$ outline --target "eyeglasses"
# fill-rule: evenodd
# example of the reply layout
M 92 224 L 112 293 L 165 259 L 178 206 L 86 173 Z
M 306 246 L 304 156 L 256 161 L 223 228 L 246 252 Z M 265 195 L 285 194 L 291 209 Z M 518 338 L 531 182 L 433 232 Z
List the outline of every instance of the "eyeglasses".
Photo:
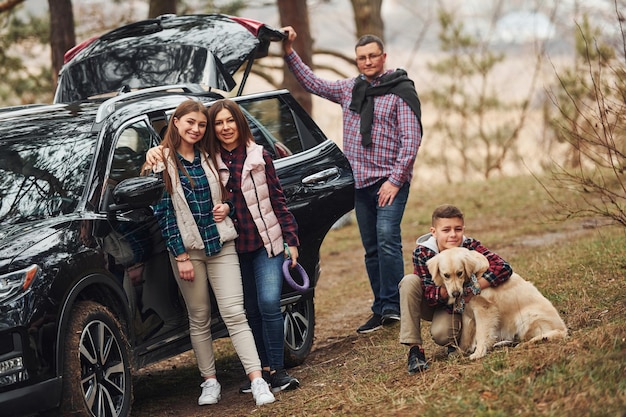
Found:
M 372 62 L 373 62 L 381 58 L 384 53 L 385 52 L 381 52 L 377 54 L 370 54 L 366 56 L 359 56 L 356 58 L 356 62 L 360 63 L 364 63 L 368 60 Z

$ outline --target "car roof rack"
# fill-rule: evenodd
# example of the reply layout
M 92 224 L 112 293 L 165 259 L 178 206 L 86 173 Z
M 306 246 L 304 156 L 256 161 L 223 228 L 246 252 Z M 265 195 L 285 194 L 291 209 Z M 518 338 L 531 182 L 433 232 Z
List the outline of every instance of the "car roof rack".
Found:
M 129 92 L 122 92 L 117 96 L 109 98 L 100 105 L 97 112 L 95 122 L 100 123 L 115 111 L 115 105 L 119 102 L 149 94 L 156 92 L 180 89 L 187 93 L 207 93 L 200 85 L 194 84 L 180 84 L 178 85 L 168 85 L 151 87 Z

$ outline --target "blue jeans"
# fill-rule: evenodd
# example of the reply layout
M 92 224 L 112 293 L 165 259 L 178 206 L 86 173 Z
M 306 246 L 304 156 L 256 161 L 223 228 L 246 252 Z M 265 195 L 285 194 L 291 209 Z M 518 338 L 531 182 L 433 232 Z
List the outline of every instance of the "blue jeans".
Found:
M 283 254 L 269 258 L 266 249 L 263 247 L 253 252 L 239 254 L 244 292 L 244 305 L 249 324 L 251 328 L 261 363 L 264 368 L 269 366 L 271 370 L 282 369 L 284 365 L 284 327 L 280 304 L 283 279 L 282 266 L 284 259 Z
M 379 206 L 377 193 L 382 183 L 378 183 L 371 186 L 355 190 L 355 211 L 362 241 L 365 251 L 365 264 L 370 283 L 374 296 L 374 301 L 371 308 L 373 313 L 380 315 L 387 311 L 400 312 L 398 285 L 404 275 L 404 263 L 402 250 L 401 223 L 409 192 L 409 183 L 405 183 L 400 189 L 392 204 L 384 207 Z

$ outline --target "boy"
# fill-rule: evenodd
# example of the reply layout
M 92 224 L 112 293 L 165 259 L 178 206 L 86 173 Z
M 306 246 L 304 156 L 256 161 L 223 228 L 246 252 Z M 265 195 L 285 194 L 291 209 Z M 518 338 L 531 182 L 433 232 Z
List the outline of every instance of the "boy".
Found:
M 427 370 L 428 366 L 422 344 L 420 319 L 431 321 L 431 335 L 436 344 L 448 347 L 448 353 L 452 353 L 460 340 L 461 322 L 461 314 L 453 311 L 452 306 L 447 306 L 448 296 L 445 287 L 439 287 L 435 285 L 426 264 L 428 260 L 443 250 L 460 246 L 477 251 L 487 257 L 490 267 L 478 280 L 481 290 L 490 286 L 496 286 L 509 279 L 512 273 L 510 265 L 499 256 L 485 247 L 477 240 L 464 236 L 464 216 L 461 210 L 454 206 L 446 204 L 438 207 L 433 211 L 430 233 L 419 237 L 413 254 L 414 274 L 406 275 L 399 284 L 401 317 L 400 330 L 400 343 L 410 347 L 408 358 L 408 373 L 413 374 Z M 473 294 L 469 287 L 465 294 L 465 303 L 469 302 Z

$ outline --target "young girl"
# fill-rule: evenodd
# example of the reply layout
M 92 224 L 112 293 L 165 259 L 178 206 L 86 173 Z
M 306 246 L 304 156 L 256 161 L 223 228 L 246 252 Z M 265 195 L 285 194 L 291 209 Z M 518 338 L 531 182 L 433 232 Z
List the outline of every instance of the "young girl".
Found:
M 211 155 L 216 155 L 221 179 L 230 193 L 235 209 L 234 220 L 239 236 L 236 242 L 243 280 L 245 309 L 254 337 L 266 378 L 274 391 L 296 389 L 300 382 L 284 370 L 284 327 L 280 301 L 283 278 L 282 265 L 284 261 L 285 243 L 288 247 L 293 267 L 297 264 L 299 240 L 296 220 L 288 208 L 270 155 L 254 141 L 248 122 L 239 106 L 233 101 L 225 99 L 216 101 L 208 108 L 208 119 L 211 126 L 209 143 Z M 250 392 L 250 385 L 245 385 L 240 392 Z
M 203 104 L 194 100 L 186 100 L 178 106 L 171 118 L 161 148 L 162 163 L 158 164 L 155 171 L 162 172 L 166 189 L 163 199 L 154 207 L 154 213 L 159 223 L 169 251 L 173 271 L 188 310 L 191 341 L 201 375 L 204 379 L 198 405 L 216 404 L 221 396 L 221 388 L 216 376 L 211 330 L 211 306 L 208 284 L 213 289 L 218 307 L 236 351 L 251 382 L 251 390 L 257 405 L 272 403 L 275 399 L 262 375 L 259 357 L 244 310 L 241 274 L 234 242 L 237 234 L 229 214 L 233 207 L 227 200 L 227 193 L 217 176 L 215 154 L 209 154 L 206 135 L 208 118 L 206 109 Z

